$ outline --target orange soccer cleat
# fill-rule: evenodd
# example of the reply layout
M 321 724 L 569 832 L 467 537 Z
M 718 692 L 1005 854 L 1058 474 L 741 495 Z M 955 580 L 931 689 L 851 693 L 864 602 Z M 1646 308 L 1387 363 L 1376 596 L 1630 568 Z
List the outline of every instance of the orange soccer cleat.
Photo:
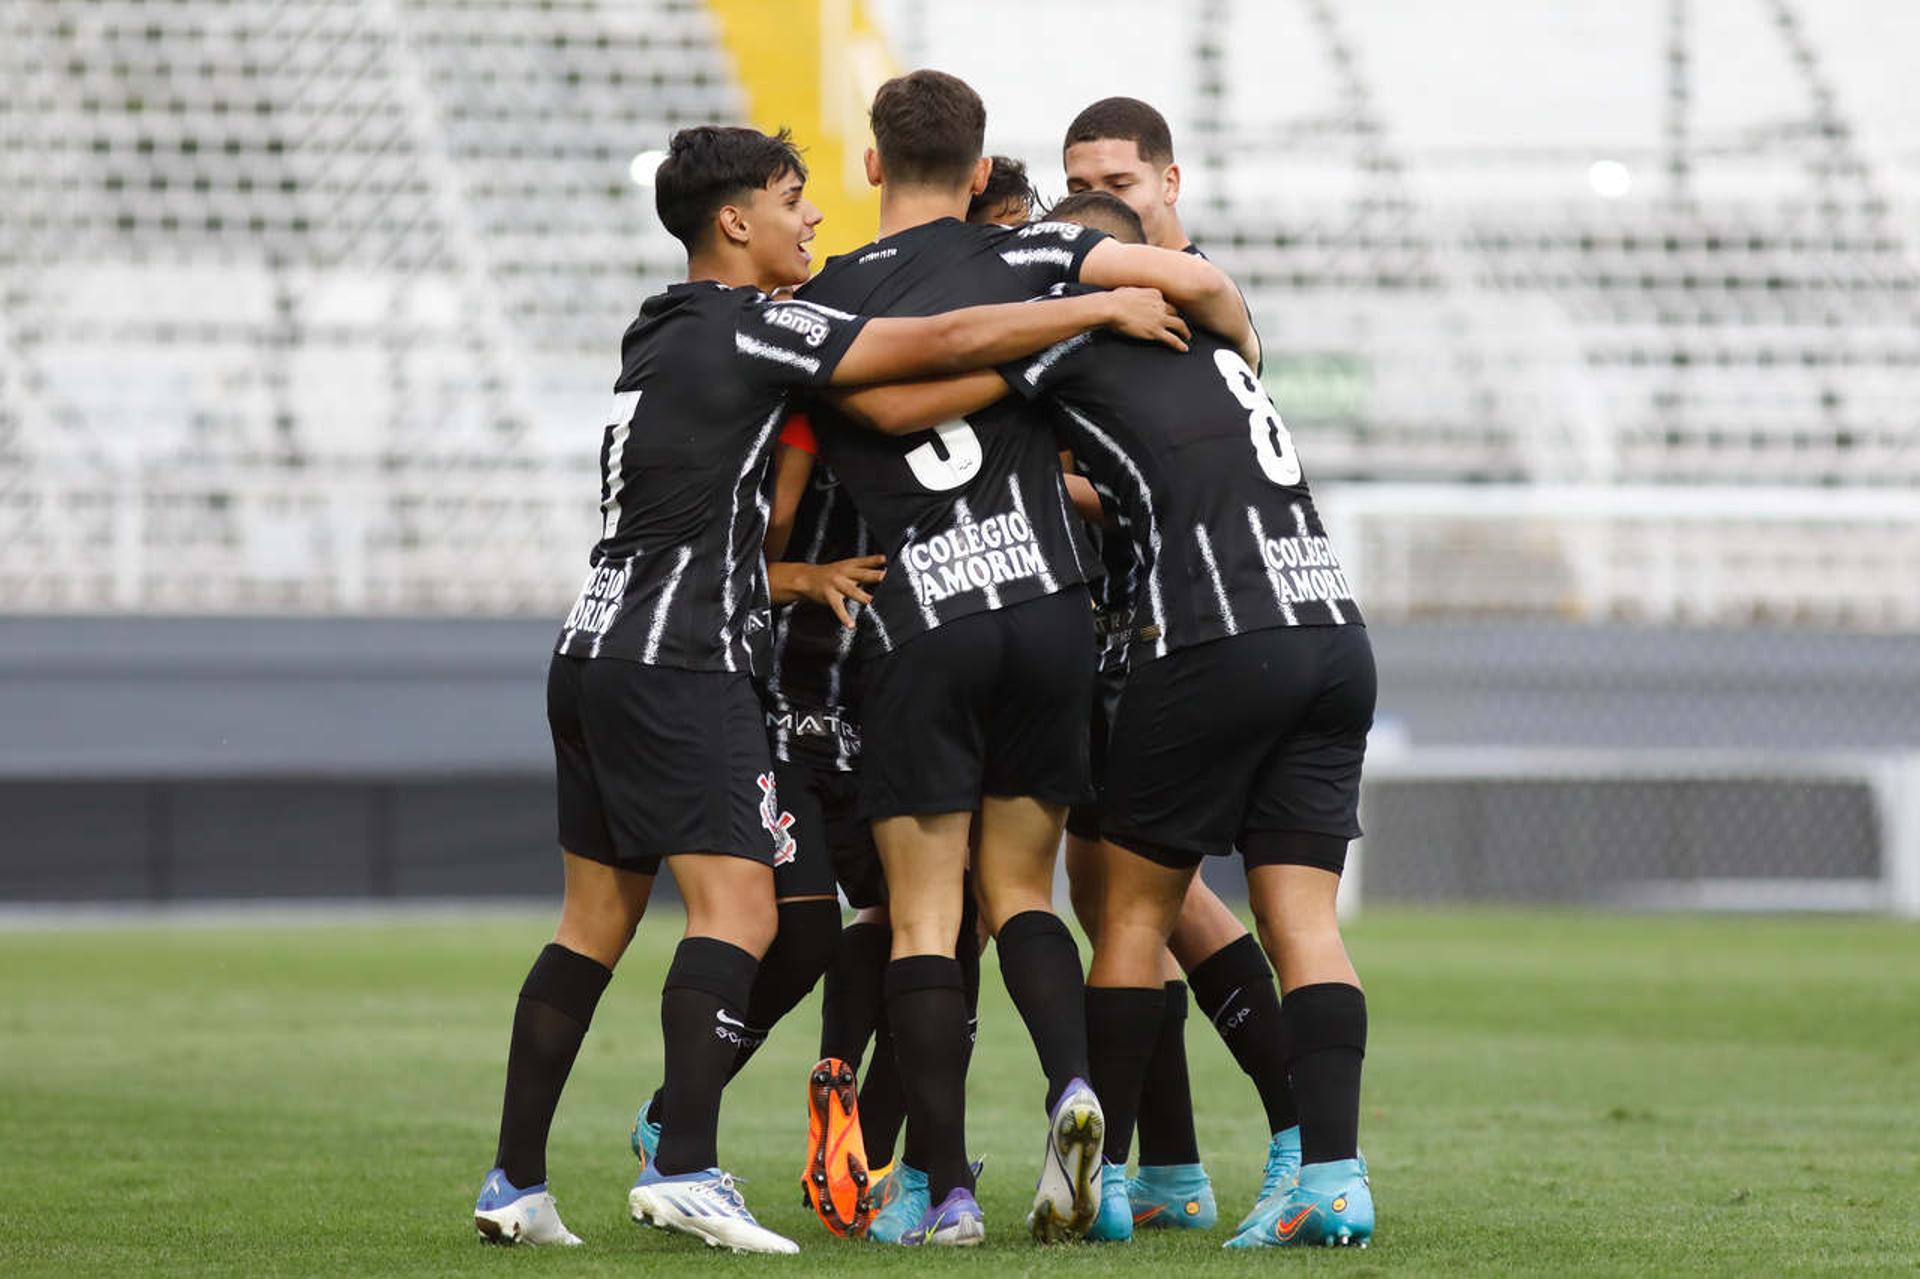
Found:
M 851 1066 L 837 1058 L 824 1058 L 811 1070 L 808 1086 L 809 1132 L 807 1159 L 801 1178 L 805 1205 L 815 1213 L 830 1232 L 840 1237 L 863 1235 L 875 1210 L 857 1108 L 856 1076 Z

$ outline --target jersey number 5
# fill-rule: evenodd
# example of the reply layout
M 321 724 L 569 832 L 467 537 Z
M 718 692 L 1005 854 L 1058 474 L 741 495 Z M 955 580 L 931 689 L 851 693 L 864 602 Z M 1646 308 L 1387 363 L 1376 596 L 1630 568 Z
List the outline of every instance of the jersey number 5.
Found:
M 922 443 L 906 453 L 905 458 L 918 482 L 931 491 L 947 491 L 963 486 L 978 472 L 982 459 L 982 449 L 978 438 L 970 424 L 964 420 L 955 420 L 933 428 L 936 438 Z
M 1260 467 L 1269 480 L 1281 486 L 1297 486 L 1302 480 L 1302 469 L 1289 434 L 1279 414 L 1251 369 L 1235 351 L 1222 349 L 1215 352 L 1214 362 L 1228 389 L 1240 405 L 1249 412 L 1250 439 Z

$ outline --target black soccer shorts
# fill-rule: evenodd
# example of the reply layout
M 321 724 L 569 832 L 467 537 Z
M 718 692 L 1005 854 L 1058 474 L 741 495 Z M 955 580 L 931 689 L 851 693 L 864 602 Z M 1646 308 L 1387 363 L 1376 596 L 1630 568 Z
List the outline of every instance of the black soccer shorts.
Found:
M 887 900 L 884 878 L 870 826 L 861 809 L 859 773 L 806 762 L 774 762 L 781 806 L 795 818 L 790 830 L 795 842 L 795 854 L 789 861 L 775 861 L 775 891 L 778 898 L 835 895 L 837 885 L 855 909 L 884 905 Z
M 1087 727 L 1092 689 L 1093 620 L 1085 587 L 1076 587 L 1000 610 L 976 613 L 941 626 L 863 665 L 861 772 L 865 810 L 870 818 L 973 810 L 984 796 L 1026 796 L 1066 806 L 1084 801 L 1090 793 Z
M 1126 680 L 1124 666 L 1096 671 L 1088 728 L 1092 799 L 1071 807 L 1066 820 L 1066 832 L 1083 839 L 1096 842 L 1100 837 L 1101 810 L 1111 735 L 1120 696 Z
M 1369 638 L 1363 625 L 1263 629 L 1178 650 L 1133 669 L 1122 694 L 1111 745 L 1102 833 L 1108 840 L 1165 866 L 1187 866 L 1240 848 L 1249 867 L 1265 864 L 1311 864 L 1337 873 L 1344 868 L 1346 841 L 1359 837 L 1358 808 L 1361 771 L 1376 700 L 1376 672 Z
M 548 715 L 556 759 L 559 841 L 565 851 L 623 869 L 654 874 L 665 856 L 687 853 L 722 853 L 772 865 L 791 842 L 792 817 L 780 806 L 760 701 L 748 675 L 657 667 L 618 658 L 590 659 L 556 655 L 551 659 L 547 691 Z

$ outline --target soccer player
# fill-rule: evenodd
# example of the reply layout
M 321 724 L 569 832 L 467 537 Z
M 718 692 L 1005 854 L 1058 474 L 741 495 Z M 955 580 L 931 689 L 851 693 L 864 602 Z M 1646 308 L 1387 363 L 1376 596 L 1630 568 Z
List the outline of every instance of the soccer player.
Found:
M 1088 988 L 1089 1055 L 1108 1119 L 1102 1215 L 1122 1238 L 1130 1218 L 1123 1163 L 1166 1002 L 1161 961 L 1201 860 L 1241 850 L 1255 914 L 1287 995 L 1278 1018 L 1261 1024 L 1261 1094 L 1289 1080 L 1299 1119 L 1300 1154 L 1277 1178 L 1271 1175 L 1229 1247 L 1366 1243 L 1374 1229 L 1371 1190 L 1357 1148 L 1359 1085 L 1367 1028 L 1365 1000 L 1339 934 L 1334 899 L 1356 821 L 1360 771 L 1376 693 L 1372 652 L 1349 586 L 1322 528 L 1288 431 L 1241 353 L 1209 333 L 1196 331 L 1192 352 L 1163 360 L 1147 348 L 1097 339 L 1067 342 L 1005 372 L 1020 393 L 1050 398 L 1064 434 L 1133 548 L 1139 583 L 1126 628 L 1128 672 L 1113 731 L 1104 815 L 1099 930 Z M 848 406 L 884 429 L 903 430 L 993 401 L 1003 390 L 990 376 L 978 376 L 858 393 Z M 1120 201 L 1097 193 L 1055 212 L 1118 232 L 1140 234 L 1137 217 Z
M 1284 1072 L 1272 1070 L 1270 1030 L 1281 1009 L 1267 957 L 1230 910 L 1196 874 L 1172 934 L 1171 958 L 1163 975 L 1162 1027 L 1149 1063 L 1139 1114 L 1139 1168 L 1128 1186 L 1134 1222 L 1141 1227 L 1210 1228 L 1218 1217 L 1214 1196 L 1198 1152 L 1184 1039 L 1189 977 L 1194 997 L 1246 1074 L 1260 1086 L 1271 1139 L 1266 1181 L 1273 1185 L 1298 1163 L 1298 1121 Z M 1153 106 L 1133 98 L 1113 97 L 1093 103 L 1076 116 L 1063 137 L 1063 161 L 1069 193 L 1104 192 L 1120 200 L 1137 214 L 1148 243 L 1198 254 L 1179 217 L 1180 171 L 1167 122 Z M 1129 586 L 1136 583 L 1132 552 L 1124 537 L 1105 537 L 1100 544 L 1108 572 L 1101 585 L 1103 647 L 1092 728 L 1095 769 L 1103 766 L 1125 666 L 1125 619 L 1130 607 Z M 1069 816 L 1066 855 L 1076 913 L 1089 936 L 1097 936 L 1100 886 L 1099 803 L 1077 806 Z M 1113 1234 L 1114 1218 L 1108 1212 L 1096 1228 L 1096 1238 Z
M 502 1242 L 573 1243 L 546 1189 L 545 1143 L 556 1103 L 598 1001 L 646 905 L 654 874 L 664 859 L 687 905 L 687 928 L 665 980 L 661 1008 L 669 1123 L 629 1199 L 633 1215 L 740 1250 L 792 1252 L 794 1244 L 757 1226 L 714 1151 L 719 1099 L 761 959 L 777 927 L 771 866 L 790 837 L 776 796 L 753 674 L 766 669 L 768 592 L 761 552 L 765 513 L 762 485 L 773 435 L 793 388 L 898 378 L 911 369 L 962 368 L 1036 349 L 1094 324 L 1117 323 L 1177 343 L 1185 328 L 1146 290 L 1108 307 L 1069 312 L 1076 299 L 974 310 L 931 319 L 878 321 L 809 303 L 772 301 L 765 291 L 805 280 L 819 211 L 804 199 L 804 168 L 789 140 L 744 129 L 694 128 L 677 133 L 655 179 L 660 219 L 689 251 L 688 279 L 647 300 L 622 341 L 623 365 L 603 439 L 602 529 L 586 584 L 564 624 L 549 671 L 548 713 L 555 746 L 565 890 L 557 935 L 529 970 L 514 1017 L 497 1156 L 474 1209 L 481 1236 Z
M 980 814 L 974 871 L 982 915 L 1000 948 L 1002 972 L 1047 1074 L 1048 1141 L 1029 1227 L 1042 1240 L 1079 1236 L 1096 1215 L 1100 1106 L 1088 1086 L 1082 973 L 1075 941 L 1051 908 L 1053 860 L 1065 807 L 1085 793 L 1091 615 L 1083 583 L 1097 569 L 1068 504 L 1049 435 L 1023 406 L 1006 404 L 904 439 L 863 430 L 822 403 L 814 417 L 824 459 L 877 538 L 889 568 L 862 615 L 863 798 L 886 874 L 893 931 L 885 1007 L 908 1096 L 907 1165 L 926 1178 L 925 1211 L 903 1243 L 970 1244 L 984 1236 L 964 1147 L 965 1004 L 956 950 L 973 814 Z M 986 112 L 975 92 L 955 77 L 924 70 L 886 82 L 873 99 L 868 178 L 882 189 L 880 239 L 829 262 L 800 297 L 832 307 L 903 316 L 1034 296 L 1069 280 L 1156 286 L 1200 323 L 1245 312 L 1231 281 L 1197 258 L 1114 242 L 1077 226 L 979 227 L 960 221 L 989 176 L 982 148 Z
M 878 1012 L 886 930 L 884 883 L 868 825 L 857 813 L 859 728 L 854 696 L 852 613 L 870 599 L 865 590 L 882 577 L 884 557 L 870 553 L 871 537 L 826 470 L 814 471 L 812 433 L 803 414 L 793 414 L 783 426 L 773 465 L 774 485 L 765 546 L 772 604 L 771 655 L 764 681 L 764 704 L 776 787 L 792 837 L 773 867 L 779 927 L 749 999 L 744 1040 L 729 1070 L 737 1075 L 780 1019 L 802 1000 L 824 973 L 828 976 L 822 1058 L 808 1087 L 812 1133 L 803 1185 L 821 1221 L 836 1235 L 858 1234 L 866 1228 L 885 1170 L 867 1182 L 867 1142 L 838 1130 L 859 1122 L 850 1087 Z M 657 1147 L 666 1110 L 664 1091 L 657 1088 L 633 1120 L 632 1146 L 643 1166 Z M 905 1118 L 896 1080 L 881 1077 L 872 1101 L 890 1149 L 889 1110 Z M 859 914 L 843 934 L 838 887 Z
M 1011 226 L 1023 225 L 1031 220 L 1033 210 L 1039 201 L 1023 162 L 1006 156 L 989 156 L 991 167 L 985 186 L 971 198 L 965 218 L 969 223 Z

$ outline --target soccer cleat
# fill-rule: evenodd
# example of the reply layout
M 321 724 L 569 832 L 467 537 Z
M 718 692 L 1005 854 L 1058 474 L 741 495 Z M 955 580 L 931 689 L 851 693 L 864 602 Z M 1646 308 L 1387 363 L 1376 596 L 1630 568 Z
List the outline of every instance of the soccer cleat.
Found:
M 1223 1246 L 1231 1248 L 1298 1246 L 1367 1246 L 1374 1231 L 1375 1210 L 1364 1163 L 1357 1158 L 1303 1166 L 1296 1180 L 1256 1206 L 1248 1224 Z
M 798 1253 L 798 1244 L 759 1225 L 748 1210 L 731 1174 L 714 1167 L 700 1172 L 670 1176 L 662 1175 L 651 1162 L 641 1173 L 629 1193 L 629 1213 L 636 1222 L 693 1235 L 712 1247 L 724 1247 L 739 1253 Z
M 900 1243 L 909 1246 L 933 1246 L 963 1247 L 979 1245 L 985 1238 L 983 1214 L 971 1191 L 963 1187 L 955 1187 L 937 1208 L 930 1208 L 917 1223 L 900 1238 Z
M 637 1112 L 630 1134 L 630 1145 L 643 1170 L 650 1165 L 661 1140 L 661 1126 L 649 1119 L 651 1096 Z
M 1200 1163 L 1141 1167 L 1137 1175 L 1126 1183 L 1133 1226 L 1137 1229 L 1211 1229 L 1217 1222 L 1218 1210 L 1210 1180 Z
M 805 1204 L 835 1236 L 857 1235 L 866 1229 L 875 1209 L 858 1116 L 855 1072 L 843 1061 L 828 1057 L 817 1063 L 810 1074 L 808 1088 L 809 1128 L 808 1151 L 801 1179 Z
M 1130 1242 L 1133 1237 L 1135 1222 L 1129 1200 L 1129 1184 L 1124 1166 L 1106 1162 L 1101 1169 L 1101 1198 L 1099 1210 L 1085 1237 L 1088 1242 L 1115 1243 Z
M 897 1244 L 920 1223 L 931 1207 L 926 1173 L 897 1160 L 871 1182 L 877 1206 L 865 1232 L 867 1238 L 879 1243 Z
M 583 1241 L 568 1230 L 559 1216 L 555 1202 L 543 1183 L 523 1189 L 511 1186 L 500 1167 L 490 1171 L 474 1207 L 474 1225 L 484 1241 L 503 1245 L 522 1244 L 579 1246 Z
M 1236 1234 L 1247 1229 L 1254 1221 L 1262 1206 L 1297 1178 L 1301 1164 L 1301 1140 L 1299 1126 L 1295 1126 L 1272 1134 L 1262 1182 L 1254 1206 L 1236 1227 Z
M 1048 1139 L 1033 1206 L 1026 1220 L 1032 1238 L 1045 1244 L 1081 1238 L 1093 1223 L 1100 1208 L 1104 1115 L 1097 1098 L 1085 1082 L 1077 1078 L 1069 1082 L 1049 1117 Z

